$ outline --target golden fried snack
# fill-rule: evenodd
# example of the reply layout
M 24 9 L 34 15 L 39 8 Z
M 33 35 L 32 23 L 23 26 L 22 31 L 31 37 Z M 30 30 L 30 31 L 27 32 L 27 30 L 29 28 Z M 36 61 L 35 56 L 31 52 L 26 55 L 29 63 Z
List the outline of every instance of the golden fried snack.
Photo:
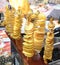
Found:
M 10 11 L 8 8 L 9 7 L 6 7 L 6 11 L 4 15 L 5 16 L 4 21 L 2 24 L 4 27 L 5 25 L 6 31 L 7 32 L 8 32 L 9 36 L 12 32 L 12 31 L 14 19 L 15 16 L 14 15 L 15 10 L 13 10 L 13 7 Z
M 44 14 L 40 13 L 37 15 L 37 18 L 35 22 L 34 23 L 34 47 L 36 52 L 39 53 L 41 52 L 39 51 L 41 51 L 44 39 L 45 29 L 45 24 L 46 16 Z
M 25 29 L 25 33 L 26 35 L 24 37 L 23 50 L 23 54 L 28 57 L 32 57 L 34 54 L 34 47 L 33 36 L 34 28 L 32 27 L 34 27 L 32 22 L 28 22 L 26 25 Z M 28 25 L 28 23 L 29 23 L 29 24 Z
M 8 31 L 9 36 L 12 32 L 13 27 L 15 16 L 14 17 L 15 9 L 13 7 L 10 11 L 8 7 L 6 7 L 6 12 L 4 14 L 5 18 L 4 16 L 4 23 L 3 21 L 2 25 L 5 26 L 6 30 L 7 33 Z
M 52 59 L 53 45 L 54 41 L 54 33 L 48 32 L 47 35 L 45 48 L 44 53 L 44 57 L 43 55 L 44 60 L 50 60 Z M 48 61 L 44 61 L 46 62 Z
M 34 48 L 35 48 L 35 51 L 40 51 L 42 49 L 43 40 L 44 40 L 44 34 L 39 33 L 38 31 L 37 32 L 34 32 Z M 38 32 L 38 33 L 37 32 Z
M 23 47 L 28 49 L 32 49 L 33 45 L 33 44 L 30 43 L 29 45 L 28 42 L 24 42 L 23 45 Z
M 13 27 L 13 31 L 12 32 L 11 37 L 15 39 L 20 39 L 21 37 L 21 32 L 22 20 L 22 13 L 20 9 L 20 7 L 18 7 L 18 9 L 16 13 L 15 14 L 15 19 Z
M 23 49 L 24 51 L 29 53 L 33 53 L 32 49 L 33 50 L 34 49 L 29 48 L 29 49 L 25 47 L 23 47 Z
M 9 11 L 8 6 L 6 6 L 6 10 L 4 14 L 4 22 L 1 24 L 4 26 L 8 25 L 7 24 L 7 19 L 10 20 L 8 19 L 9 15 Z
M 34 39 L 36 40 L 40 40 L 44 39 L 44 34 L 41 34 L 40 31 L 35 31 L 34 34 Z
M 33 39 L 32 36 L 28 38 L 23 38 L 24 41 L 29 43 L 33 43 Z
M 35 53 L 30 53 L 23 51 L 24 55 L 28 57 L 32 57 L 34 54 Z
M 29 24 L 27 24 L 29 25 L 25 27 L 25 33 L 30 34 L 34 33 L 32 32 L 34 31 L 32 27 L 33 27 L 33 24 L 31 23 Z
M 49 30 L 53 29 L 55 25 L 52 23 L 51 22 L 48 26 Z
M 19 21 L 21 20 L 17 18 L 20 16 L 16 16 L 15 19 L 13 30 L 13 32 L 11 36 L 12 38 L 16 39 L 20 39 L 21 35 L 21 31 L 20 28 L 21 30 L 21 25 L 22 21 Z
M 49 32 L 47 32 L 47 35 L 45 47 L 44 54 L 43 59 L 44 57 L 44 61 L 47 65 L 47 60 L 52 60 L 52 54 L 53 50 L 54 46 L 53 48 L 54 38 L 54 31 L 53 31 L 55 24 L 54 26 L 53 20 L 54 20 L 51 16 L 50 21 L 50 22 L 48 26 Z

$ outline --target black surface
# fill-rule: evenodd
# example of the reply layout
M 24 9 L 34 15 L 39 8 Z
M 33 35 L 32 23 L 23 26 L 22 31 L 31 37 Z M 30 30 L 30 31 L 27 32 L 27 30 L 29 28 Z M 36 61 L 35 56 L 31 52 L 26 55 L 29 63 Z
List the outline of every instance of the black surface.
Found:
M 54 29 L 54 33 L 57 33 L 57 34 L 55 34 L 55 37 L 60 37 L 60 27 L 58 27 Z M 58 32 L 58 33 L 57 32 Z
M 52 60 L 55 61 L 59 59 L 60 59 L 60 49 L 59 48 L 55 48 L 53 51 L 53 53 Z

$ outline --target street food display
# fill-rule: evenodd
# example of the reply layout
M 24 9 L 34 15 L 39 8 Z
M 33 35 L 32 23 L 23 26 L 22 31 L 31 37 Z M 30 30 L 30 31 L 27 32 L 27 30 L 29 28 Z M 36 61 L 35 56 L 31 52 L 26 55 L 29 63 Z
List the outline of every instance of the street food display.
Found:
M 45 23 L 46 19 L 46 16 L 42 13 L 41 13 L 38 11 L 34 13 L 31 9 L 27 14 L 26 17 L 27 21 L 25 27 L 25 34 L 23 38 L 23 49 L 22 47 L 23 51 L 22 52 L 27 58 L 32 57 L 37 53 L 38 55 L 42 49 L 44 41 L 45 35 L 45 25 L 46 21 Z M 9 24 L 4 23 L 6 22 L 2 23 L 6 26 L 10 26 L 8 25 L 12 26 L 10 27 L 11 28 L 7 27 L 8 29 L 8 33 L 9 32 L 11 37 L 16 40 L 21 38 L 21 31 L 22 23 L 22 19 L 24 16 L 22 13 L 22 11 L 20 7 L 17 8 L 19 9 L 15 11 L 15 10 L 13 7 L 11 11 L 9 10 L 8 12 L 6 9 L 6 13 L 7 12 L 5 16 L 6 17 L 5 21 Z M 45 46 L 44 50 L 44 54 L 43 58 L 45 63 L 47 63 L 47 59 L 50 60 L 51 60 L 52 56 L 53 47 L 54 39 L 54 34 L 53 33 L 54 25 L 52 21 L 53 19 L 52 17 L 50 20 L 49 26 L 48 24 L 49 32 L 47 32 L 46 43 L 44 46 Z M 8 15 L 9 13 L 9 17 Z M 8 17 L 10 18 L 7 18 Z
M 44 50 L 43 59 L 45 64 L 49 63 L 48 62 L 49 59 L 51 62 L 52 58 L 52 55 L 54 47 L 53 45 L 54 43 L 54 30 L 55 24 L 53 22 L 54 20 L 52 16 L 50 19 L 48 25 L 48 29 L 47 33 L 45 29 L 46 24 L 45 26 L 46 22 L 47 19 L 46 14 L 44 14 L 44 13 L 39 11 L 40 10 L 34 11 L 33 12 L 33 8 L 31 11 L 30 6 L 30 4 L 29 6 L 28 0 L 24 1 L 26 0 L 22 0 L 21 5 L 20 3 L 16 6 L 17 5 L 14 5 L 12 0 L 10 0 L 11 5 L 12 5 L 11 9 L 10 10 L 7 6 L 6 9 L 6 11 L 4 15 L 5 19 L 4 17 L 4 22 L 2 24 L 4 27 L 5 25 L 6 31 L 10 36 L 10 37 L 14 39 L 16 43 L 16 40 L 21 40 L 19 39 L 23 38 L 22 48 L 23 50 L 22 51 L 22 55 L 23 55 L 29 59 L 30 58 L 32 58 L 36 56 L 37 53 L 37 55 L 40 54 L 41 51 L 44 46 Z M 27 19 L 26 20 L 26 22 L 24 30 L 25 31 L 23 37 L 21 35 L 21 30 L 23 21 L 24 23 L 23 18 Z M 15 0 L 15 3 L 20 2 L 20 1 Z M 45 6 L 46 10 L 45 12 L 48 10 L 47 6 Z M 60 18 L 59 21 L 58 23 L 60 23 Z M 46 1 L 45 3 L 47 3 Z M 48 34 L 45 34 L 46 33 Z

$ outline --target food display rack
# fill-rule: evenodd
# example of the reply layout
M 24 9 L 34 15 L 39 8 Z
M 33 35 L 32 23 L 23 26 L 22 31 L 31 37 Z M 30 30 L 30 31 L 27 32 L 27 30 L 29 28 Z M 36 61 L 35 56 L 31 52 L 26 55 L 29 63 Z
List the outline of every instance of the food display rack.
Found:
M 11 65 L 24 65 L 24 63 L 22 57 L 19 54 L 15 46 L 13 41 L 11 41 L 11 52 L 12 52 L 11 58 L 12 58 L 12 64 Z M 58 53 L 57 50 L 56 53 L 54 54 L 55 51 L 53 51 L 53 57 L 51 62 L 49 62 L 49 65 L 60 65 L 60 58 L 58 59 L 57 57 L 58 57 L 58 54 L 56 55 L 55 54 Z M 56 37 L 54 38 L 55 41 L 54 41 L 54 50 L 55 48 L 58 48 L 60 53 L 60 37 Z M 0 28 L 0 30 L 4 30 L 5 28 L 1 26 Z M 55 55 L 55 56 L 54 55 Z M 55 57 L 56 57 L 56 58 Z

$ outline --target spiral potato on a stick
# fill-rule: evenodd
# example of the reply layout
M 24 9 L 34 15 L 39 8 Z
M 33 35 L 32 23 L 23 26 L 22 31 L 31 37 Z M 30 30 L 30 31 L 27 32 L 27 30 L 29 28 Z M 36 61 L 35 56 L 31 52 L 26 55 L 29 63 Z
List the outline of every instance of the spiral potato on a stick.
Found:
M 37 17 L 37 19 L 35 23 L 34 24 L 34 48 L 37 53 L 41 53 L 39 52 L 41 51 L 44 39 L 45 29 L 45 24 L 46 16 L 44 14 L 40 13 L 39 13 Z
M 29 13 L 28 15 L 27 22 L 25 28 L 25 34 L 27 35 L 24 36 L 23 49 L 23 54 L 27 57 L 32 57 L 34 54 L 34 38 L 33 37 L 34 33 L 34 29 L 33 20 L 36 16 L 32 13 Z
M 47 32 L 46 44 L 45 45 L 44 54 L 43 59 L 44 57 L 44 61 L 47 65 L 47 61 L 50 60 L 51 62 L 52 58 L 52 54 L 54 46 L 53 47 L 54 39 L 54 31 L 53 31 L 55 24 L 54 26 L 53 19 L 50 19 L 50 22 L 48 26 L 49 32 Z

